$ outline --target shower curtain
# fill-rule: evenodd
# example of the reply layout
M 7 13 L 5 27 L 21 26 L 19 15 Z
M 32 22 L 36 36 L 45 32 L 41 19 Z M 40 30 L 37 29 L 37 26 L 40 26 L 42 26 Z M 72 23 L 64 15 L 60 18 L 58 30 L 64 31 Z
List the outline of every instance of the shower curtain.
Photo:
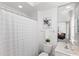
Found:
M 28 18 L 22 17 L 24 16 L 17 15 L 13 13 L 9 12 L 5 10 L 0 9 L 0 57 L 1 55 L 4 56 L 25 56 L 32 55 L 30 56 L 34 55 L 38 55 L 38 49 L 39 43 L 37 39 L 37 32 L 38 34 L 37 29 L 37 22 L 34 20 Z

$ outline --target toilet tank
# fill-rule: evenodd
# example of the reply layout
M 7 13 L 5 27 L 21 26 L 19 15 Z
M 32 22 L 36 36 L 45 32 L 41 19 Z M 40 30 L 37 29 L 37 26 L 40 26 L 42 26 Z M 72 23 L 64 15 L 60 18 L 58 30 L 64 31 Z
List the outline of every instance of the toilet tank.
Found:
M 44 52 L 49 54 L 50 53 L 52 52 L 52 45 L 50 44 L 44 44 L 43 49 Z

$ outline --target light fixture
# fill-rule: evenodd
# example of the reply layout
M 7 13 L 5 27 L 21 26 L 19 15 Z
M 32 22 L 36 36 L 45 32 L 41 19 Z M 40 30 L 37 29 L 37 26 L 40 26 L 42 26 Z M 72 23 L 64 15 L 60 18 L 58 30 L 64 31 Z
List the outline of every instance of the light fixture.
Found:
M 23 6 L 22 5 L 18 5 L 19 8 L 23 8 Z

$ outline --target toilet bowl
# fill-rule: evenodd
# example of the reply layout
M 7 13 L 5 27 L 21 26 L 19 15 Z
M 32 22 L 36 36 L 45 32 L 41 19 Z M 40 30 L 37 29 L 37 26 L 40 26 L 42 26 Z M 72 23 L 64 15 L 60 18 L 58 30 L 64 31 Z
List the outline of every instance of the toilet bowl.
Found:
M 40 56 L 48 56 L 48 53 L 43 52 L 38 55 Z
M 50 44 L 45 44 L 44 42 L 43 47 L 43 52 L 40 53 L 39 56 L 49 56 L 51 52 L 52 48 L 52 45 Z

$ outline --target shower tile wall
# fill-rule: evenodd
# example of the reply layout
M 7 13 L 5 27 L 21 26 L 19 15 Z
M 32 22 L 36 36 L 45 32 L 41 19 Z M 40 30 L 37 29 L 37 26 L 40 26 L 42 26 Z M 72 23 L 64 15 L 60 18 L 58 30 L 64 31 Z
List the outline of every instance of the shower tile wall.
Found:
M 37 30 L 38 32 L 37 27 L 37 22 L 35 20 L 31 20 L 31 19 L 20 16 L 17 15 L 6 11 L 1 9 L 0 12 L 0 55 L 5 56 L 3 55 L 7 55 L 12 56 L 10 55 L 15 56 L 23 56 L 34 55 L 38 55 L 39 41 L 37 38 L 37 32 L 38 34 Z

